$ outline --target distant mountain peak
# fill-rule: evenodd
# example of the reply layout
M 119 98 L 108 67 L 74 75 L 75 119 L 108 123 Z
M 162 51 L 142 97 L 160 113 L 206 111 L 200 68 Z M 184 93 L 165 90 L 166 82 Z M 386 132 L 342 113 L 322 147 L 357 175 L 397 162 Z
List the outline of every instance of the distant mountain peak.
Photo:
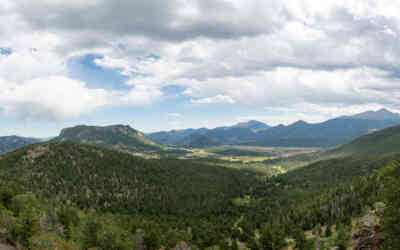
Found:
M 395 120 L 400 119 L 400 114 L 389 111 L 388 109 L 383 108 L 376 111 L 368 111 L 364 112 L 351 116 L 348 117 L 353 118 L 370 120 Z
M 303 120 L 299 120 L 294 123 L 295 124 L 309 124 L 305 121 Z
M 309 123 L 308 123 L 303 120 L 299 120 L 290 125 L 288 126 L 295 127 L 303 127 L 309 125 Z
M 242 122 L 235 124 L 237 125 L 231 126 L 234 128 L 246 128 L 260 130 L 264 129 L 268 129 L 270 126 L 262 122 L 255 120 L 250 120 L 246 122 Z

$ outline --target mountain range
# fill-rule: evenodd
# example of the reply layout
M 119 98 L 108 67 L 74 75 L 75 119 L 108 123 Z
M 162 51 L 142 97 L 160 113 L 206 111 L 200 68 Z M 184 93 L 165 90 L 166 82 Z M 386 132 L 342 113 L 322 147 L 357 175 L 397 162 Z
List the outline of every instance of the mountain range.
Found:
M 355 138 L 368 133 L 372 131 L 379 130 L 388 126 L 400 124 L 400 114 L 394 113 L 384 109 L 376 111 L 369 111 L 350 116 L 343 116 L 325 121 L 320 123 L 308 123 L 301 120 L 289 125 L 280 125 L 272 127 L 264 123 L 254 120 L 237 124 L 229 127 L 218 127 L 214 129 L 201 128 L 199 129 L 174 130 L 151 133 L 146 136 L 158 143 L 173 146 L 196 147 L 200 147 L 220 145 L 240 145 L 263 146 L 283 146 L 306 147 L 330 147 L 340 145 L 348 142 Z
M 1 137 L 0 138 L 0 154 L 4 154 L 12 151 L 18 148 L 19 148 L 35 143 L 42 141 L 40 139 L 23 137 L 15 136 L 3 136 Z
M 102 127 L 82 125 L 63 129 L 58 137 L 52 138 L 53 141 L 71 141 L 106 147 L 122 151 L 137 152 L 162 150 L 164 145 L 186 147 L 203 147 L 223 145 L 273 146 L 308 147 L 331 147 L 344 144 L 360 136 L 391 126 L 400 124 L 400 115 L 384 109 L 376 111 L 369 111 L 351 116 L 343 116 L 320 123 L 308 123 L 301 120 L 289 125 L 270 126 L 262 122 L 253 120 L 230 126 L 218 127 L 214 129 L 203 128 L 165 131 L 146 134 L 125 125 L 115 125 Z M 0 137 L 0 155 L 14 150 L 44 140 L 15 136 Z

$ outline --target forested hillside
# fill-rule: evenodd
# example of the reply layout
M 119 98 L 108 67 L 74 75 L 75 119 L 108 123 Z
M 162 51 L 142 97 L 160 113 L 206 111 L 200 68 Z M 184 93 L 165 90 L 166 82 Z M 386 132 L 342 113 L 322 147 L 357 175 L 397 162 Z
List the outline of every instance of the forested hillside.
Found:
M 70 141 L 106 147 L 122 151 L 137 152 L 156 150 L 160 150 L 160 146 L 148 138 L 142 133 L 128 126 L 120 125 L 115 125 L 102 127 L 98 126 L 88 126 L 83 125 L 64 129 L 63 129 L 58 137 L 54 138 L 53 141 Z
M 217 246 L 221 249 L 234 249 L 238 246 L 246 246 L 252 249 L 280 249 L 295 244 L 300 249 L 313 249 L 317 239 L 304 239 L 304 231 L 334 226 L 343 231 L 342 236 L 349 237 L 349 224 L 352 219 L 360 216 L 377 202 L 384 200 L 385 187 L 375 172 L 395 160 L 400 160 L 400 154 L 388 154 L 369 158 L 357 156 L 323 161 L 272 178 L 254 171 L 228 168 L 172 159 L 147 160 L 111 150 L 68 142 L 36 144 L 6 155 L 0 159 L 1 203 L 3 236 L 11 243 L 33 249 L 43 249 L 37 246 L 49 244 L 61 245 L 60 249 L 133 249 L 136 244 L 146 245 L 148 249 L 158 249 L 163 246 L 175 247 L 181 241 L 201 249 Z M 333 245 L 345 244 L 338 239 L 333 241 Z
M 334 152 L 342 153 L 371 154 L 379 154 L 391 152 L 400 152 L 400 126 L 393 126 L 382 130 L 373 132 L 367 135 L 362 136 L 343 146 L 336 150 Z

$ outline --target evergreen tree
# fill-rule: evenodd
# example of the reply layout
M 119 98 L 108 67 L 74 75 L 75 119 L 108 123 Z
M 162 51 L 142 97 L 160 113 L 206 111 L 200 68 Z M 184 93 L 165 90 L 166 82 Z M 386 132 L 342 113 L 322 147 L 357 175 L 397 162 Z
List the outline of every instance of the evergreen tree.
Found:
M 331 237 L 332 233 L 332 225 L 330 224 L 329 223 L 326 227 L 325 233 L 325 237 Z
M 346 250 L 348 246 L 349 233 L 347 227 L 343 226 L 341 226 L 338 232 L 338 234 L 336 240 L 336 244 L 338 248 L 338 250 Z
M 283 229 L 278 226 L 273 226 L 275 227 L 269 226 L 264 226 L 261 231 L 260 243 L 263 250 L 279 250 L 286 246 L 287 244 L 285 239 L 285 235 Z
M 294 237 L 296 244 L 295 248 L 300 250 L 304 250 L 306 249 L 307 241 L 306 237 L 303 230 L 302 229 L 297 227 L 295 230 L 294 235 Z

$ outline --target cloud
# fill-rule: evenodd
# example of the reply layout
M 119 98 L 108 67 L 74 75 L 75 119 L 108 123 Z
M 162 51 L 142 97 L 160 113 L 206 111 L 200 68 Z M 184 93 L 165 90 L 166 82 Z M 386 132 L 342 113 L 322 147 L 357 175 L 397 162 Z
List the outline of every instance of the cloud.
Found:
M 103 105 L 148 105 L 163 98 L 162 88 L 172 84 L 185 88 L 185 94 L 192 103 L 211 104 L 218 103 L 251 105 L 255 107 L 270 107 L 311 115 L 303 110 L 305 106 L 317 114 L 312 120 L 341 112 L 331 107 L 348 110 L 369 108 L 373 105 L 398 109 L 400 105 L 400 90 L 398 86 L 400 59 L 400 48 L 397 43 L 400 32 L 400 4 L 395 1 L 327 0 L 322 3 L 313 0 L 291 1 L 247 1 L 175 0 L 167 1 L 157 0 L 141 1 L 135 0 L 105 1 L 101 0 L 79 1 L 58 1 L 0 0 L 0 47 L 13 49 L 11 54 L 0 53 L 0 78 L 22 89 L 27 83 L 36 79 L 47 79 L 55 75 L 67 77 L 66 63 L 72 56 L 94 53 L 105 55 L 100 59 L 96 59 L 94 63 L 100 67 L 114 69 L 130 79 L 124 83 L 129 90 L 122 92 L 104 93 L 111 98 Z M 94 90 L 85 85 L 86 91 L 92 94 Z M 68 89 L 68 84 L 64 83 L 61 87 Z M 29 48 L 37 49 L 34 54 Z
M 147 105 L 152 103 L 156 100 L 160 99 L 163 95 L 163 94 L 159 89 L 155 88 L 148 87 L 144 85 L 137 85 L 136 87 L 131 90 L 127 92 L 120 95 L 119 100 L 120 104 L 125 105 Z
M 235 102 L 236 101 L 229 96 L 223 95 L 216 95 L 216 96 L 204 98 L 199 99 L 195 99 L 191 100 L 192 103 L 199 104 L 208 104 L 223 103 L 234 104 Z
M 253 116 L 246 116 L 237 118 L 238 121 L 245 121 L 253 119 L 263 121 L 271 125 L 286 124 L 290 124 L 299 120 L 302 120 L 313 123 L 321 122 L 338 117 L 343 116 L 348 116 L 360 113 L 367 111 L 374 110 L 374 111 L 387 107 L 380 104 L 372 103 L 357 105 L 334 105 L 302 103 L 298 103 L 287 107 L 263 107 L 269 113 L 265 115 Z M 392 112 L 400 112 L 399 108 L 395 109 L 391 109 Z
M 55 53 L 49 50 L 43 50 L 35 49 L 26 48 L 20 49 L 13 50 L 11 54 L 7 55 L 7 54 L 0 55 L 0 77 L 8 81 L 19 83 L 28 80 L 47 76 L 52 75 L 61 75 L 65 74 L 66 70 L 66 65 L 64 61 Z
M 167 116 L 170 117 L 177 118 L 181 118 L 183 115 L 179 113 L 168 113 Z
M 20 15 L 35 29 L 57 30 L 63 32 L 93 31 L 107 35 L 120 36 L 132 35 L 148 37 L 155 40 L 174 41 L 188 40 L 199 37 L 208 37 L 218 39 L 229 39 L 244 36 L 253 36 L 274 30 L 288 17 L 278 1 L 273 1 L 268 8 L 257 0 L 249 0 L 247 5 L 240 1 L 182 0 L 172 0 L 168 1 L 158 0 L 149 0 L 144 2 L 139 0 L 99 1 L 95 0 L 82 2 L 76 1 L 63 2 L 59 1 L 46 1 L 34 2 L 27 0 L 14 0 L 14 9 Z
M 6 114 L 15 116 L 22 119 L 28 119 L 32 118 L 50 120 L 61 120 L 71 118 L 75 118 L 81 115 L 86 114 L 94 110 L 107 104 L 107 94 L 104 90 L 98 89 L 88 89 L 83 82 L 71 79 L 61 76 L 49 76 L 51 77 L 39 78 L 25 81 L 21 84 L 8 83 L 4 81 L 0 81 L 0 108 L 3 108 Z

